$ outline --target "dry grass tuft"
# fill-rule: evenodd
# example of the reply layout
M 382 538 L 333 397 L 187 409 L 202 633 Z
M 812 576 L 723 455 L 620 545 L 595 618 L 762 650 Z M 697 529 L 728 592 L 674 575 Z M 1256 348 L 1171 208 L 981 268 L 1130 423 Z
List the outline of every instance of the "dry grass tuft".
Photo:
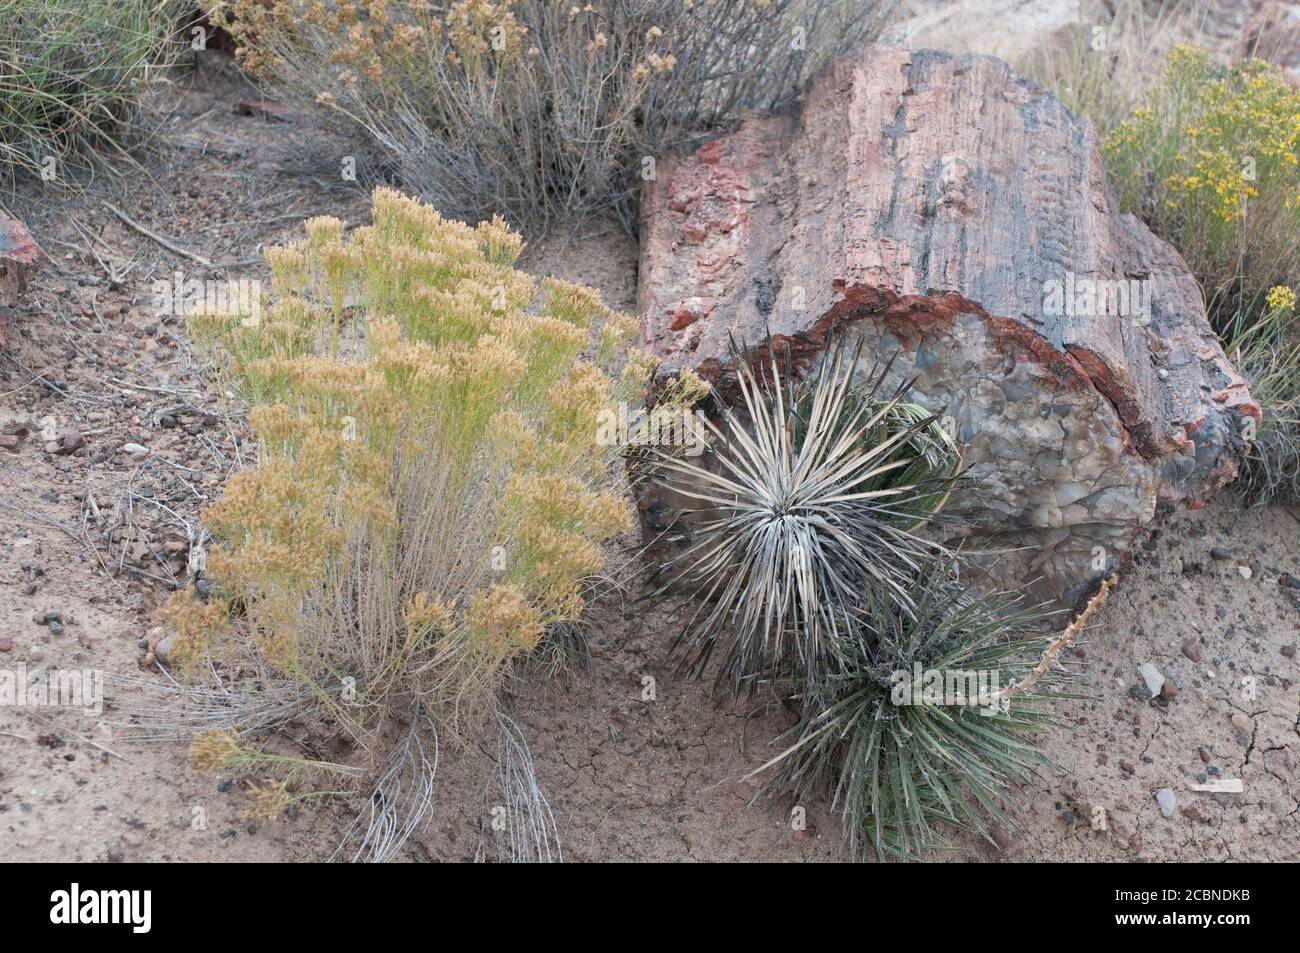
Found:
M 15 174 L 22 172 L 67 186 L 75 184 L 103 165 L 96 153 L 126 157 L 132 119 L 150 79 L 173 60 L 179 45 L 171 38 L 189 7 L 178 0 L 151 0 L 123 3 L 113 0 L 0 0 L 0 184 L 12 185 Z
M 1174 0 L 1156 5 L 1139 0 L 1087 0 L 1080 4 L 1079 23 L 1040 45 L 1014 64 L 1019 71 L 1055 94 L 1074 115 L 1088 117 L 1104 137 L 1129 116 L 1159 79 L 1158 66 L 1171 49 L 1182 43 L 1195 43 L 1202 36 L 1207 10 L 1206 0 Z
M 404 184 L 447 214 L 473 222 L 500 212 L 516 225 L 535 232 L 558 218 L 615 212 L 631 227 L 639 181 L 668 150 L 736 118 L 745 108 L 773 106 L 789 98 L 831 56 L 875 36 L 891 4 L 870 0 L 602 0 L 568 3 L 540 0 L 457 0 L 446 5 L 378 0 L 279 0 L 270 12 L 254 0 L 238 0 L 220 16 L 241 42 L 244 67 L 271 83 L 280 95 L 323 107 L 376 142 Z
M 302 686 L 314 702 L 303 718 L 346 738 L 355 750 L 345 761 L 380 772 L 367 823 L 356 829 L 352 855 L 378 860 L 390 857 L 428 809 L 436 733 L 451 743 L 488 725 L 514 662 L 536 650 L 547 631 L 575 623 L 583 609 L 586 589 L 603 567 L 602 542 L 630 524 L 626 497 L 602 487 L 617 448 L 598 445 L 598 415 L 631 385 L 618 371 L 630 321 L 610 313 L 593 292 L 557 281 L 538 283 L 511 267 L 523 244 L 499 219 L 473 227 L 443 218 L 427 206 L 382 188 L 374 194 L 374 223 L 346 234 L 336 219 L 311 220 L 304 242 L 268 252 L 277 300 L 259 316 L 199 315 L 192 328 L 220 354 L 230 383 L 256 404 L 249 416 L 259 441 L 259 467 L 235 476 L 203 517 L 215 540 L 207 555 L 208 595 L 187 590 L 165 607 L 176 638 L 175 658 L 201 663 L 231 679 Z M 514 762 L 521 765 L 518 730 L 510 736 Z

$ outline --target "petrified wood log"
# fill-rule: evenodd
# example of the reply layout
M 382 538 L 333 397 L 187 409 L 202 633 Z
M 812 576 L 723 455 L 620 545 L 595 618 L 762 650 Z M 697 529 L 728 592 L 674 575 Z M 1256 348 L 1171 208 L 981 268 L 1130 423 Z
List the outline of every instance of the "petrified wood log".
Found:
M 11 309 L 15 306 L 27 279 L 39 266 L 40 252 L 21 223 L 7 216 L 0 210 L 0 346 L 4 346 L 6 330 Z
M 0 212 L 0 306 L 13 307 L 28 277 L 35 272 L 39 264 L 40 252 L 22 223 Z
M 973 483 L 948 503 L 977 536 L 1003 553 L 992 570 L 1000 583 L 1034 584 L 1037 594 L 1071 604 L 1121 559 L 1161 505 L 1200 505 L 1236 475 L 1248 419 L 1260 414 L 1208 325 L 1198 287 L 1175 250 L 1114 206 L 1091 125 L 993 58 L 875 48 L 838 61 L 815 81 L 800 108 L 752 119 L 680 161 L 662 162 L 643 199 L 639 305 L 647 345 L 662 361 L 659 380 L 691 367 L 734 397 L 729 335 L 756 346 L 768 329 L 806 373 L 834 334 L 847 345 L 865 336 L 866 352 L 882 360 L 898 352 L 893 377 L 917 377 L 917 400 L 949 416 Z M 673 521 L 674 504 L 650 487 L 640 502 L 649 534 Z

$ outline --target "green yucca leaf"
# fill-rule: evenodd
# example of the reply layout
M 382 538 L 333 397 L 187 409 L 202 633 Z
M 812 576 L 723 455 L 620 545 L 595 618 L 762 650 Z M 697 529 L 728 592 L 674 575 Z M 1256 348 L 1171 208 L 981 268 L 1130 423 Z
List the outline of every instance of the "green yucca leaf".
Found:
M 926 559 L 945 548 L 914 531 L 956 476 L 957 454 L 932 415 L 904 402 L 906 384 L 887 396 L 883 391 L 889 364 L 860 375 L 861 348 L 828 347 L 813 381 L 795 381 L 768 346 L 761 381 L 745 349 L 735 342 L 739 408 L 719 406 L 719 422 L 706 421 L 715 443 L 711 457 L 699 463 L 666 454 L 657 455 L 658 479 L 693 505 L 686 515 L 695 520 L 693 543 L 665 567 L 669 588 L 684 588 L 700 600 L 677 642 L 687 650 L 687 667 L 700 672 L 721 644 L 723 657 L 719 679 L 753 692 L 762 679 L 793 670 L 820 681 L 841 670 L 855 640 L 866 638 L 861 621 L 873 606 L 900 606 L 905 615 L 914 612 L 910 581 Z

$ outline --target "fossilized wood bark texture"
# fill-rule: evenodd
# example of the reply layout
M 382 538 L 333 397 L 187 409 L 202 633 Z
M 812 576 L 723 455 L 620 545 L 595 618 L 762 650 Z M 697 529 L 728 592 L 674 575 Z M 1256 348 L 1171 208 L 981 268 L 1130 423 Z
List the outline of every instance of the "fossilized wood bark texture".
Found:
M 22 224 L 0 212 L 0 307 L 14 307 L 27 278 L 37 269 L 40 257 L 39 251 Z
M 639 301 L 647 345 L 661 358 L 660 379 L 691 366 L 731 395 L 729 334 L 756 345 L 768 327 L 806 374 L 836 328 L 880 360 L 898 352 L 893 377 L 917 376 L 916 398 L 952 417 L 974 485 L 949 503 L 985 540 L 1007 550 L 994 571 L 1002 582 L 1034 581 L 1039 593 L 1072 603 L 1113 564 L 1163 504 L 1200 504 L 1236 475 L 1244 418 L 1259 413 L 1209 327 L 1196 285 L 1177 252 L 1114 207 L 1091 126 L 993 58 L 876 48 L 840 61 L 817 79 L 798 110 L 753 119 L 679 162 L 664 163 L 644 196 Z M 1086 289 L 1119 289 L 1146 293 L 1128 302 L 1130 314 L 1084 313 L 1106 309 L 1085 298 Z M 675 508 L 651 489 L 641 503 L 649 532 L 661 530 Z

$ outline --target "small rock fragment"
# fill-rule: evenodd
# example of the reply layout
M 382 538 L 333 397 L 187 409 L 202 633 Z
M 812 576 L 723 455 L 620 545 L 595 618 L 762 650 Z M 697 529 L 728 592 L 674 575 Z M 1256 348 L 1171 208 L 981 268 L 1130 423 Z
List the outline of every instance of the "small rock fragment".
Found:
M 1146 662 L 1136 668 L 1144 680 L 1151 698 L 1159 695 L 1165 682 L 1165 676 L 1150 662 Z
M 1173 790 L 1169 788 L 1162 788 L 1156 794 L 1156 799 L 1163 816 L 1167 818 L 1172 817 L 1176 809 L 1176 798 Z

